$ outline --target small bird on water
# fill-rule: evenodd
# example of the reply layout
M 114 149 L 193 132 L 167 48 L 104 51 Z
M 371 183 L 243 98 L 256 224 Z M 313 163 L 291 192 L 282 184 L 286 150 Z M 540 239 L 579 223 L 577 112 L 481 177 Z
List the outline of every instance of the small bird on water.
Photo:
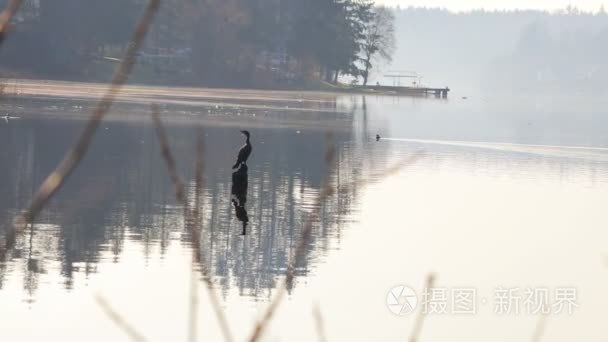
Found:
M 243 145 L 239 151 L 236 163 L 234 165 L 232 168 L 234 169 L 238 168 L 241 164 L 245 164 L 246 165 L 247 160 L 249 157 L 252 151 L 252 146 L 250 140 L 250 135 L 249 131 L 244 130 L 240 132 L 246 136 L 246 141 L 245 145 Z
M 8 124 L 9 120 L 18 119 L 20 118 L 18 117 L 9 116 L 8 114 L 6 114 L 0 118 L 4 119 Z
M 379 134 L 376 134 L 376 141 L 380 141 L 381 138 Z

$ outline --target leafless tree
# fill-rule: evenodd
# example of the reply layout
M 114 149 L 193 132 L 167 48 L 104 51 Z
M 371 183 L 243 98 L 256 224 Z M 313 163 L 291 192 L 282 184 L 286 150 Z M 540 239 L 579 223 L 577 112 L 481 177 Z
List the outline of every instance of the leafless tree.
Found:
M 368 24 L 364 33 L 363 42 L 361 46 L 362 52 L 361 62 L 364 64 L 361 73 L 363 80 L 363 85 L 367 84 L 370 72 L 374 63 L 382 61 L 385 62 L 390 62 L 395 49 L 395 26 L 394 28 L 395 17 L 391 9 L 383 6 L 374 7 L 373 17 Z

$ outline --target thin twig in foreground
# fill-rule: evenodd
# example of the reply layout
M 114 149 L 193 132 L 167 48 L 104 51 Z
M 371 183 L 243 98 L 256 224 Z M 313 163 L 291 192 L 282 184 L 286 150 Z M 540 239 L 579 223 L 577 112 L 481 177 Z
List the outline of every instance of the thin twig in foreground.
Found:
M 5 240 L 4 252 L 0 250 L 0 255 L 6 254 L 14 245 L 16 236 L 27 224 L 32 222 L 36 216 L 43 208 L 51 197 L 58 191 L 68 177 L 76 168 L 84 157 L 92 141 L 94 135 L 100 123 L 109 110 L 116 96 L 126 82 L 136 60 L 136 53 L 142 45 L 153 19 L 159 8 L 160 0 L 149 0 L 147 7 L 134 32 L 124 58 L 116 70 L 109 88 L 105 94 L 96 105 L 88 121 L 75 146 L 71 149 L 53 172 L 44 181 L 35 195 L 27 211 L 16 218 L 12 225 L 8 227 Z
M 426 315 L 425 311 L 424 306 L 421 306 L 415 321 L 413 330 L 409 340 L 409 342 L 417 342 L 420 336 Z M 436 278 L 434 274 L 429 274 L 426 281 L 425 290 L 430 291 L 434 287 L 435 283 L 435 278 Z
M 327 178 L 317 200 L 317 208 L 311 215 L 307 221 L 297 248 L 294 259 L 290 262 L 285 280 L 282 286 L 278 287 L 277 292 L 261 319 L 257 324 L 249 340 L 251 342 L 259 340 L 266 327 L 269 323 L 273 316 L 288 288 L 291 287 L 295 274 L 295 270 L 294 265 L 298 264 L 303 256 L 304 250 L 312 232 L 313 224 L 320 219 L 321 204 L 330 196 L 334 193 L 334 189 L 328 181 L 332 168 L 328 168 Z M 425 154 L 419 150 L 417 153 L 377 175 L 370 178 L 375 179 L 387 177 L 418 161 Z M 364 186 L 372 181 L 369 179 L 351 181 L 344 187 L 339 187 L 339 192 L 346 188 Z M 333 165 L 333 160 L 335 156 L 335 148 L 332 146 L 328 146 L 325 159 L 328 165 Z
M 545 331 L 547 318 L 547 314 L 542 313 L 540 317 L 536 326 L 534 334 L 532 340 L 532 342 L 540 342 Z
M 204 162 L 203 158 L 204 150 L 204 143 L 202 137 L 202 129 L 198 129 L 197 140 L 196 152 L 195 165 L 195 196 L 193 213 L 192 213 L 195 223 L 196 227 L 201 227 L 202 224 L 201 219 L 201 200 L 203 185 L 203 180 Z
M 190 299 L 189 316 L 189 323 L 188 342 L 195 342 L 197 339 L 197 327 L 198 311 L 198 280 L 194 269 L 191 269 Z
M 324 327 L 324 322 L 322 314 L 319 306 L 317 303 L 314 308 L 313 314 L 315 319 L 317 333 L 319 340 L 319 342 L 326 342 L 327 340 Z
M 5 9 L 0 13 L 0 46 L 4 42 L 12 19 L 21 6 L 24 0 L 10 0 L 7 5 Z
M 105 94 L 96 105 L 91 116 L 79 138 L 74 148 L 68 152 L 68 153 L 58 166 L 47 178 L 43 183 L 36 194 L 27 212 L 24 214 L 25 222 L 31 222 L 47 202 L 64 183 L 67 177 L 73 172 L 85 155 L 88 149 L 94 135 L 101 121 L 108 112 L 116 97 L 127 80 L 136 60 L 136 53 L 142 45 L 153 19 L 159 8 L 160 0 L 149 0 L 148 5 L 144 14 L 140 20 L 128 46 L 125 56 L 115 72 L 109 88 Z
M 203 157 L 204 149 L 201 130 L 199 130 L 197 138 L 196 158 L 195 167 L 195 194 L 194 209 L 192 215 L 194 221 L 195 229 L 202 226 L 200 208 L 200 200 L 203 183 Z M 198 307 L 198 280 L 195 276 L 195 272 L 192 268 L 191 277 L 191 290 L 190 301 L 189 324 L 189 341 L 193 342 L 197 340 L 197 329 Z M 193 253 L 193 264 L 197 258 Z M 200 253 L 200 251 L 192 251 L 195 253 Z
M 152 116 L 161 149 L 161 153 L 171 180 L 174 185 L 175 191 L 175 195 L 179 203 L 185 206 L 184 208 L 187 213 L 187 202 L 184 184 L 179 177 L 176 162 L 170 150 L 167 134 L 165 129 L 161 121 L 158 105 L 154 104 L 152 106 Z
M 312 233 L 313 224 L 319 220 L 321 207 L 323 202 L 335 192 L 329 180 L 331 174 L 333 169 L 336 151 L 333 142 L 327 145 L 325 156 L 325 161 L 328 169 L 321 191 L 318 196 L 316 203 L 315 210 L 310 216 L 305 225 L 300 239 L 295 252 L 288 265 L 286 277 L 282 285 L 277 289 L 277 293 L 264 314 L 262 318 L 256 325 L 249 341 L 254 342 L 259 340 L 270 321 L 288 289 L 292 286 L 295 275 L 295 269 L 305 255 L 306 247 Z M 331 141 L 334 139 L 330 138 L 327 140 Z
M 95 297 L 98 304 L 103 310 L 106 315 L 128 336 L 131 340 L 141 342 L 147 340 L 140 334 L 129 324 L 126 321 L 123 317 L 114 310 L 104 298 L 99 295 Z
M 160 115 L 157 106 L 152 106 L 152 113 L 164 160 L 170 174 L 173 184 L 176 189 L 176 198 L 183 207 L 184 219 L 186 228 L 192 240 L 193 268 L 197 263 L 200 268 L 202 278 L 206 285 L 210 301 L 215 314 L 218 320 L 223 334 L 226 341 L 232 342 L 233 338 L 227 320 L 221 307 L 219 299 L 215 292 L 205 261 L 201 252 L 199 225 L 195 225 L 197 220 L 192 219 L 184 189 L 182 189 L 184 183 L 181 180 L 177 171 L 177 167 L 169 146 L 165 130 L 160 119 Z M 202 172 L 202 160 L 197 165 L 197 172 Z M 197 148 L 202 155 L 202 141 Z M 199 182 L 202 182 L 202 174 L 196 176 Z M 184 192 L 184 196 L 179 194 Z

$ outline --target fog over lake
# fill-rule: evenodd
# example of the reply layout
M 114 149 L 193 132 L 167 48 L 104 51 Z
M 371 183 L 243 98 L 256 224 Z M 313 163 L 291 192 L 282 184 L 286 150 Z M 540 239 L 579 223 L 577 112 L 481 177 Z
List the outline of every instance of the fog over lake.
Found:
M 244 339 L 278 287 L 308 216 L 314 213 L 326 170 L 324 155 L 327 143 L 336 144 L 336 156 L 329 179 L 338 191 L 322 204 L 321 220 L 314 226 L 304 262 L 296 268 L 296 280 L 269 330 L 268 337 L 303 341 L 317 338 L 312 314 L 315 302 L 322 309 L 328 339 L 401 339 L 414 324 L 415 315 L 396 316 L 386 307 L 387 292 L 401 283 L 421 292 L 428 274 L 434 272 L 441 288 L 474 288 L 478 293 L 478 312 L 474 315 L 429 314 L 423 336 L 429 339 L 509 340 L 530 338 L 538 316 L 526 313 L 522 301 L 520 314 L 499 315 L 494 312 L 496 288 L 577 288 L 579 305 L 573 314 L 552 315 L 547 322 L 547 339 L 565 341 L 576 337 L 601 338 L 601 328 L 590 323 L 602 317 L 606 256 L 603 207 L 608 195 L 608 142 L 600 127 L 605 127 L 600 100 L 572 98 L 452 98 L 447 100 L 377 96 L 289 93 L 279 99 L 271 92 L 243 92 L 238 100 L 232 91 L 217 91 L 191 100 L 218 104 L 162 104 L 162 115 L 190 201 L 194 201 L 193 162 L 200 121 L 205 145 L 204 187 L 202 193 L 202 255 L 236 338 Z M 151 121 L 144 108 L 128 100 L 129 90 L 97 133 L 94 145 L 82 165 L 36 221 L 33 230 L 25 230 L 9 260 L 0 267 L 0 297 L 3 334 L 14 340 L 56 339 L 121 340 L 126 338 L 101 311 L 95 298 L 102 296 L 149 340 L 186 339 L 190 276 L 188 256 L 192 247 L 164 165 Z M 1 222 L 9 222 L 29 201 L 34 190 L 70 146 L 84 123 L 79 116 L 92 104 L 84 98 L 12 98 L 1 106 L 21 118 L 0 124 L 2 172 Z M 248 236 L 238 236 L 241 228 L 230 202 L 230 166 L 242 139 L 238 129 L 250 127 L 254 149 L 249 165 Z M 200 335 L 213 340 L 222 338 L 203 285 L 199 284 L 200 322 L 207 322 Z
M 607 215 L 608 191 L 608 12 L 596 1 L 558 4 L 542 0 L 522 2 L 347 0 L 216 0 L 194 1 L 162 0 L 0 0 L 0 341 L 407 341 L 412 342 L 604 341 L 608 277 Z

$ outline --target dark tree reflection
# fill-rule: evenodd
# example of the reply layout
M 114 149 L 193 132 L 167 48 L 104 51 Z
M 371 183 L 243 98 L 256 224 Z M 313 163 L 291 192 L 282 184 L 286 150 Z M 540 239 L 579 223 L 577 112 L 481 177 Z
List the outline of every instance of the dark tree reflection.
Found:
M 242 142 L 238 129 L 225 127 L 205 127 L 205 182 L 200 203 L 202 254 L 215 281 L 222 290 L 238 287 L 241 294 L 265 297 L 284 273 L 307 218 L 315 210 L 320 210 L 322 219 L 315 225 L 313 235 L 307 247 L 307 257 L 297 268 L 297 275 L 306 275 L 327 251 L 339 244 L 343 228 L 358 197 L 357 179 L 363 178 L 371 165 L 384 165 L 385 153 L 375 157 L 372 146 L 354 137 L 359 134 L 348 127 L 337 130 L 333 137 L 338 150 L 330 181 L 339 191 L 319 208 L 314 207 L 327 168 L 323 156 L 327 142 L 325 129 L 251 128 L 256 140 L 256 151 L 248 161 L 249 167 L 240 168 L 230 177 L 234 154 Z M 85 161 L 37 220 L 34 229 L 23 234 L 6 262 L 0 261 L 0 289 L 8 275 L 18 272 L 23 275 L 23 286 L 33 296 L 40 283 L 40 277 L 61 275 L 66 289 L 78 286 L 75 275 L 95 273 L 99 262 L 121 262 L 125 249 L 136 244 L 143 246 L 144 257 L 153 260 L 160 257 L 175 244 L 190 244 L 184 231 L 182 211 L 174 201 L 173 189 L 160 156 L 153 127 L 146 123 L 133 124 L 112 122 L 103 124 Z M 30 119 L 15 125 L 0 127 L 0 144 L 8 148 L 0 149 L 0 237 L 6 225 L 20 209 L 25 208 L 35 188 L 60 159 L 79 131 L 82 123 L 78 121 L 40 120 Z M 168 130 L 180 173 L 187 184 L 190 204 L 195 205 L 193 165 L 197 130 L 189 126 L 169 126 Z M 335 118 L 329 115 L 323 119 L 330 123 Z
M 231 200 L 235 210 L 235 214 L 237 218 L 242 224 L 242 231 L 241 235 L 246 235 L 246 230 L 249 219 L 245 206 L 247 201 L 248 181 L 248 168 L 246 164 L 241 164 L 238 170 L 232 173 L 232 177 Z

